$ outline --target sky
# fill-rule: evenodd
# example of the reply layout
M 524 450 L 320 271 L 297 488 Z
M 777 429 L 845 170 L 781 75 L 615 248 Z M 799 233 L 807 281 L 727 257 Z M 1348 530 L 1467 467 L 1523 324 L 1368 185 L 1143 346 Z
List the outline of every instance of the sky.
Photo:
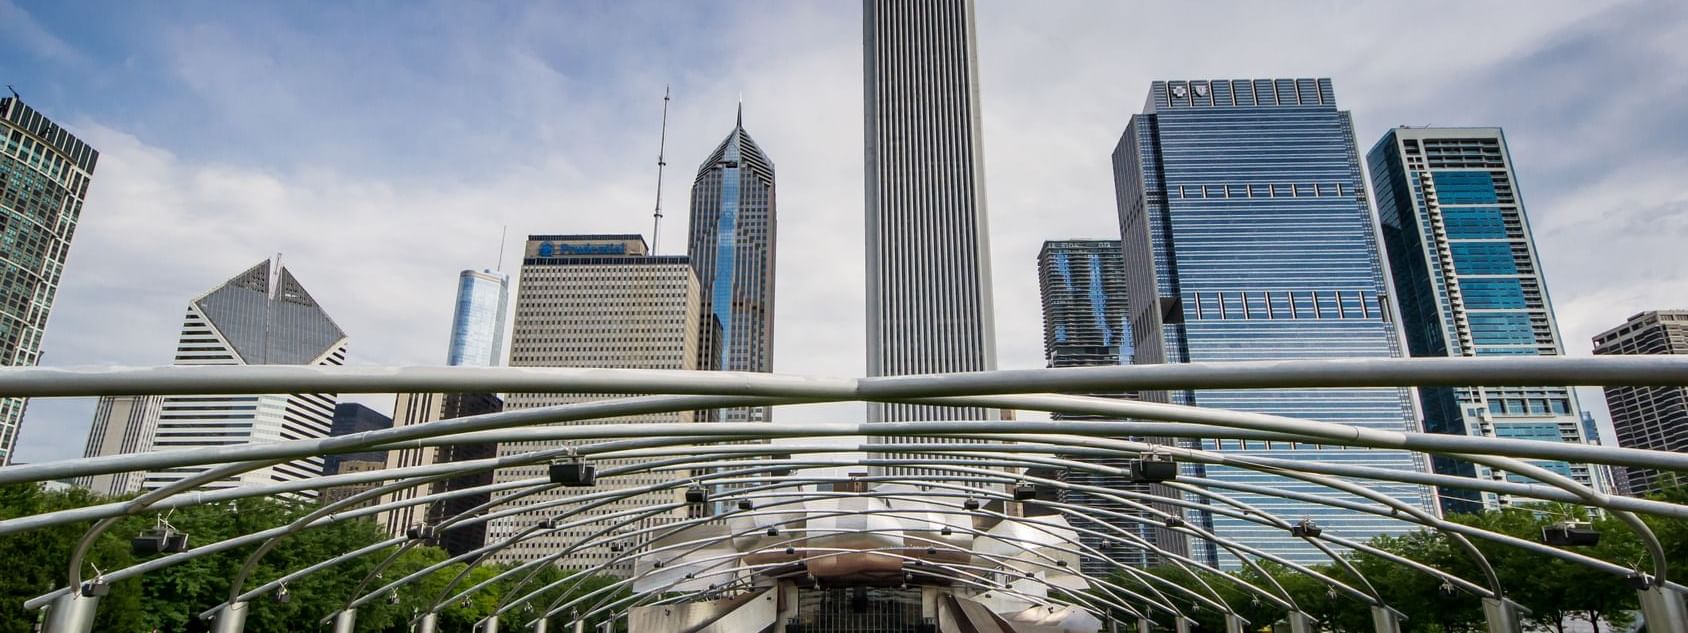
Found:
M 741 98 L 746 128 L 777 165 L 778 209 L 775 372 L 850 377 L 864 372 L 863 146 L 860 5 L 843 1 L 492 3 L 435 2 L 267 3 L 0 0 L 0 80 L 102 153 L 43 344 L 45 366 L 168 365 L 187 301 L 276 252 L 350 337 L 350 365 L 442 365 L 459 269 L 519 265 L 519 239 L 538 233 L 650 232 L 663 86 L 672 86 L 661 252 L 683 253 L 689 182 L 697 166 L 730 130 Z M 1045 239 L 1118 238 L 1109 154 L 1154 79 L 1332 77 L 1339 106 L 1353 112 L 1361 152 L 1396 124 L 1504 127 L 1567 350 L 1587 356 L 1592 336 L 1643 310 L 1688 307 L 1688 258 L 1681 257 L 1688 221 L 1688 4 L 1675 1 L 1595 2 L 1023 2 L 980 0 L 977 10 L 985 166 L 1000 368 L 1043 367 L 1035 255 Z M 94 405 L 88 399 L 34 400 L 25 419 L 17 461 L 80 457 Z M 775 417 L 787 421 L 860 419 L 859 405 L 782 408 Z M 1584 407 L 1605 414 L 1598 390 L 1583 390 Z M 353 398 L 390 412 L 390 395 Z M 513 245 L 498 262 L 503 226 Z

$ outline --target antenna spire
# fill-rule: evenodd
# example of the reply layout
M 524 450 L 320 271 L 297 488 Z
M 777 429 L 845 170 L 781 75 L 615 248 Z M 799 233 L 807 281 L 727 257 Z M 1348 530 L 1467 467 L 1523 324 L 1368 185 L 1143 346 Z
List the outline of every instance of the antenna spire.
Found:
M 743 124 L 743 102 L 742 93 L 740 93 L 737 106 L 737 114 L 736 127 L 742 130 Z
M 663 216 L 661 208 L 663 176 L 663 169 L 666 164 L 664 159 L 666 132 L 666 120 L 669 102 L 671 101 L 669 86 L 665 85 L 665 92 L 663 103 L 661 131 L 659 139 L 658 178 L 651 245 L 651 255 L 657 255 L 660 232 L 660 223 Z
M 498 260 L 495 263 L 495 270 L 500 273 L 502 269 L 502 263 L 504 255 L 507 235 L 508 226 L 505 224 L 501 230 L 501 235 Z

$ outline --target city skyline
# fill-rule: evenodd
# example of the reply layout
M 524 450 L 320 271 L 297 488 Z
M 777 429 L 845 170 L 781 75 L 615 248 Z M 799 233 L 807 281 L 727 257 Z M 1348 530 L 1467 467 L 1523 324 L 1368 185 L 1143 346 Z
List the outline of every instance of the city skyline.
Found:
M 1627 109 L 1647 91 L 1675 89 L 1638 82 L 1625 100 L 1576 101 L 1575 126 L 1563 108 L 1521 109 L 1506 94 L 1521 81 L 1583 80 L 1591 92 L 1616 78 L 1561 57 L 1613 30 L 1637 33 L 1596 58 L 1625 71 L 1655 73 L 1662 58 L 1646 44 L 1669 23 L 1655 12 L 1578 7 L 1508 22 L 1499 41 L 1461 52 L 1485 63 L 1431 58 L 1449 77 L 1419 86 L 1400 51 L 1384 50 L 1367 62 L 1324 62 L 1316 53 L 1269 50 L 1244 58 L 1227 46 L 1191 60 L 1154 60 L 1119 77 L 1116 69 L 1048 72 L 1049 64 L 1013 58 L 1031 45 L 1012 23 L 1027 20 L 1048 27 L 1074 20 L 1074 8 L 1032 17 L 989 2 L 980 7 L 987 174 L 992 194 L 993 251 L 1003 368 L 1041 365 L 1036 337 L 1006 334 L 1036 330 L 1035 282 L 1025 265 L 1043 238 L 1112 236 L 1105 153 L 1125 114 L 1138 108 L 1147 76 L 1181 74 L 1184 67 L 1227 76 L 1249 75 L 1256 65 L 1285 68 L 1285 74 L 1336 76 L 1362 142 L 1399 123 L 1498 125 L 1508 128 L 1569 348 L 1585 356 L 1591 334 L 1637 311 L 1668 308 L 1681 285 L 1680 267 L 1663 261 L 1649 275 L 1606 280 L 1592 274 L 1606 256 L 1664 258 L 1671 221 L 1664 213 L 1681 198 L 1659 175 L 1674 163 L 1645 162 L 1669 142 L 1637 133 L 1669 124 L 1671 113 Z M 157 295 L 181 296 L 180 263 L 169 257 L 213 230 L 236 231 L 236 238 L 206 251 L 207 265 L 228 267 L 275 249 L 307 255 L 326 247 L 347 254 L 367 245 L 369 257 L 309 258 L 315 292 L 343 312 L 349 330 L 359 331 L 359 364 L 433 364 L 450 319 L 433 302 L 448 275 L 479 258 L 464 249 L 415 255 L 416 244 L 439 248 L 448 233 L 492 237 L 489 217 L 470 224 L 440 215 L 440 209 L 524 208 L 513 230 L 542 229 L 576 208 L 589 229 L 639 225 L 648 206 L 649 148 L 661 79 L 617 85 L 586 116 L 625 108 L 636 121 L 584 137 L 614 173 L 606 188 L 556 195 L 585 172 L 541 134 L 542 168 L 491 181 L 474 170 L 422 189 L 431 199 L 420 204 L 402 180 L 376 166 L 325 178 L 279 142 L 259 143 L 226 98 L 242 81 L 213 73 L 185 92 L 180 77 L 139 99 L 134 115 L 100 108 L 48 80 L 18 78 L 19 66 L 4 66 L 27 100 L 102 147 L 101 178 L 91 190 L 90 209 L 105 195 L 122 213 L 90 214 L 67 270 L 67 283 L 46 342 L 48 364 L 154 364 L 165 355 L 141 341 L 165 332 L 175 307 Z M 676 91 L 676 138 L 670 156 L 701 156 L 719 139 L 717 127 L 740 85 L 768 116 L 764 141 L 799 139 L 797 119 L 832 121 L 844 131 L 833 135 L 809 122 L 816 144 L 782 153 L 782 201 L 812 217 L 782 225 L 782 256 L 821 252 L 842 274 L 811 270 L 782 279 L 780 329 L 836 331 L 838 340 L 782 345 L 777 366 L 789 373 L 852 375 L 861 373 L 860 304 L 859 216 L 850 211 L 855 171 L 816 157 L 851 154 L 860 115 L 792 105 L 746 77 L 786 78 L 780 90 L 851 102 L 859 43 L 816 27 L 778 36 L 784 46 L 812 41 L 815 54 L 790 56 L 707 90 L 681 84 Z M 12 10 L 6 29 L 37 25 L 57 43 L 14 57 L 54 65 L 53 49 L 67 58 L 109 59 L 109 49 L 94 50 L 49 9 Z M 31 410 L 62 442 L 44 436 L 32 461 L 79 452 L 92 404 L 39 400 Z M 346 230 L 315 245 L 296 229 L 239 231 L 205 219 L 227 214 L 259 228 L 295 222 L 315 209 L 332 210 Z M 174 137 L 159 104 L 187 100 L 220 134 Z M 213 16 L 193 22 L 210 36 L 198 43 L 261 53 L 285 41 L 219 38 L 242 23 Z M 323 166 L 348 166 L 360 139 L 387 139 L 379 125 L 340 148 L 305 139 Z M 836 29 L 853 18 L 801 8 L 765 16 Z M 137 261 L 157 268 L 163 281 L 158 288 L 123 288 Z M 369 109 L 325 110 L 334 135 L 344 135 L 346 120 L 369 120 Z M 1083 31 L 1071 33 L 1077 53 L 1121 50 Z M 418 214 L 398 239 L 372 232 L 410 211 Z M 1594 238 L 1618 241 L 1598 257 L 1575 245 Z M 794 408 L 792 419 L 834 417 L 838 410 Z M 523 116 L 524 125 L 543 130 L 558 108 L 545 107 L 545 117 Z M 143 226 L 170 226 L 147 240 L 126 240 Z M 253 60 L 251 55 L 199 55 L 231 63 Z M 676 244 L 680 223 L 670 220 L 663 243 Z M 1463 95 L 1457 108 L 1436 102 L 1450 92 Z M 1355 24 L 1391 20 L 1355 13 Z M 112 311 L 126 317 L 118 328 L 103 317 Z M 1098 23 L 1123 23 L 1117 14 L 1096 17 Z M 600 142 L 612 132 L 627 149 Z M 231 155 L 234 147 L 253 148 L 250 158 Z M 1573 144 L 1582 148 L 1574 157 L 1556 149 Z M 373 277 L 385 286 L 362 297 Z M 270 89 L 300 80 L 289 73 Z M 283 98 L 266 107 L 298 104 Z

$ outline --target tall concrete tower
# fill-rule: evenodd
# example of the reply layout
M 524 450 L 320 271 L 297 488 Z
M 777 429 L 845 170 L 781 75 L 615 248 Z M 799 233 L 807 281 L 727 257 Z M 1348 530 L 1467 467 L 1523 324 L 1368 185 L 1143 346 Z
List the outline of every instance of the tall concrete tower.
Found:
M 864 0 L 865 190 L 867 285 L 867 373 L 872 376 L 987 370 L 996 368 L 988 232 L 983 177 L 974 3 L 970 0 Z M 870 405 L 870 420 L 996 419 L 995 411 L 902 405 Z

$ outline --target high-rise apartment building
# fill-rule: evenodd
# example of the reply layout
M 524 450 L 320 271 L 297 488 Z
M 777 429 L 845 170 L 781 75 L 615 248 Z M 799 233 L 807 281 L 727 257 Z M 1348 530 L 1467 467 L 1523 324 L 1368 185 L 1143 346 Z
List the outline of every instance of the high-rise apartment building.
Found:
M 1680 452 L 1688 452 L 1688 387 L 1627 387 L 1606 387 L 1604 391 L 1619 447 Z M 1640 313 L 1630 317 L 1625 323 L 1594 337 L 1594 355 L 1629 354 L 1688 354 L 1688 310 L 1660 310 Z M 1631 495 L 1645 496 L 1681 480 L 1673 473 L 1665 473 L 1652 469 L 1629 467 L 1622 469 Z
M 160 396 L 102 396 L 97 403 L 84 455 L 90 457 L 141 452 L 150 449 L 162 402 Z M 78 477 L 76 485 L 102 495 L 119 496 L 138 492 L 141 488 L 143 473 L 127 472 Z
M 344 365 L 348 337 L 278 259 L 266 260 L 189 302 L 175 357 L 175 365 L 198 366 L 269 365 Z M 337 401 L 337 394 L 257 394 L 241 395 L 164 396 L 152 444 L 152 451 L 328 437 Z M 323 458 L 314 456 L 254 470 L 206 485 L 212 489 L 319 477 L 323 471 Z M 207 470 L 210 466 L 186 466 L 147 473 L 143 486 L 153 490 Z
M 1512 355 L 1563 356 L 1564 352 L 1504 135 L 1499 128 L 1400 128 L 1390 130 L 1373 146 L 1367 158 L 1385 248 L 1400 310 L 1400 326 L 1412 357 L 1466 357 Z M 1420 388 L 1424 431 L 1436 433 L 1586 444 L 1576 393 L 1566 386 Z M 1477 512 L 1509 505 L 1516 500 L 1507 495 L 1444 486 L 1438 491 L 1444 512 Z M 1430 460 L 1437 473 L 1493 480 L 1535 481 L 1470 462 L 1438 456 Z M 1603 484 L 1589 464 L 1538 460 L 1531 462 L 1587 485 Z
M 446 365 L 453 366 L 498 366 L 502 357 L 508 295 L 508 276 L 496 270 L 463 270 L 460 276 Z
M 40 359 L 41 341 L 80 214 L 99 156 L 98 152 L 15 97 L 0 98 L 0 366 L 35 366 Z M 0 466 L 10 462 L 27 401 L 21 398 L 0 398 Z
M 752 372 L 772 372 L 774 329 L 774 295 L 776 214 L 774 165 L 744 129 L 741 104 L 735 127 L 698 169 L 691 192 L 688 255 L 700 283 L 701 324 L 698 369 Z M 769 421 L 768 407 L 722 409 L 720 421 L 733 422 Z
M 687 257 L 651 255 L 640 235 L 533 235 L 527 240 L 516 300 L 510 360 L 511 367 L 578 367 L 689 370 L 697 368 L 700 311 L 699 282 Z M 595 487 L 561 488 L 525 497 L 513 505 L 520 507 L 593 492 L 664 483 L 685 477 L 686 473 L 656 472 L 600 479 Z M 496 556 L 499 561 L 528 560 L 557 551 L 591 537 L 593 529 L 567 528 L 529 540 Z M 511 393 L 507 396 L 506 409 L 527 409 L 604 399 L 604 394 Z M 649 507 L 653 503 L 682 500 L 682 489 L 659 495 L 648 495 L 593 507 L 584 516 L 597 516 Z M 530 513 L 493 521 L 488 530 L 488 540 L 502 539 L 533 527 L 545 518 L 545 513 Z M 563 567 L 581 569 L 608 562 L 616 554 L 601 544 L 580 549 L 557 562 Z M 691 412 L 638 415 L 616 419 L 623 423 L 691 423 Z M 501 470 L 495 475 L 498 483 L 546 476 L 545 464 Z M 550 442 L 513 442 L 499 445 L 499 455 L 515 455 L 564 445 Z M 633 523 L 628 529 L 666 523 L 686 516 L 684 511 L 669 511 Z M 626 460 L 594 460 L 601 469 L 633 462 Z M 627 574 L 632 566 L 623 563 L 608 570 L 612 573 Z M 563 424 L 595 424 L 601 421 L 576 421 Z
M 1404 355 L 1392 317 L 1350 117 L 1337 108 L 1329 79 L 1154 81 L 1144 113 L 1133 116 L 1113 155 L 1135 364 L 1343 358 L 1390 358 Z M 1142 399 L 1269 414 L 1392 431 L 1418 430 L 1409 391 L 1395 388 L 1216 390 L 1143 391 Z M 1423 460 L 1408 452 L 1308 444 L 1195 438 L 1201 448 L 1231 455 L 1345 463 L 1397 470 L 1425 470 Z M 1401 523 L 1388 518 L 1265 495 L 1233 491 L 1226 494 L 1279 516 L 1308 518 L 1338 534 L 1357 539 L 1406 531 Z M 1321 552 L 1283 530 L 1201 511 L 1194 516 L 1221 534 L 1305 563 L 1325 558 Z M 1268 485 L 1287 491 L 1360 501 L 1313 484 L 1234 468 L 1184 465 L 1185 470 L 1221 481 Z M 1369 488 L 1418 507 L 1432 508 L 1432 492 L 1421 486 L 1368 481 Z M 1238 562 L 1203 542 L 1191 542 L 1198 552 L 1233 568 Z
M 1037 258 L 1044 325 L 1044 352 L 1048 368 L 1129 365 L 1132 347 L 1127 309 L 1126 272 L 1118 240 L 1064 240 L 1045 242 Z M 1176 532 L 1148 527 L 1146 523 L 1127 520 L 1073 517 L 1074 526 L 1105 533 L 1118 529 L 1127 530 L 1158 546 L 1175 551 L 1183 551 L 1183 541 Z M 1103 551 L 1115 562 L 1144 567 L 1160 562 L 1145 549 L 1117 547 L 1094 533 L 1080 532 L 1079 539 L 1093 551 Z M 1055 473 L 1067 482 L 1147 494 L 1158 492 L 1146 484 L 1132 484 L 1123 477 L 1074 470 Z M 1130 514 L 1142 514 L 1130 506 L 1080 490 L 1062 489 L 1056 495 L 1061 502 Z M 1084 572 L 1108 576 L 1116 570 L 1106 561 L 1086 555 L 1080 559 Z M 1122 468 L 1125 458 L 1089 458 L 1082 460 Z M 1102 417 L 1056 413 L 1051 416 L 1059 420 L 1098 420 Z M 1136 399 L 1135 392 L 1085 395 Z M 1112 528 L 1094 524 L 1106 521 Z
M 899 0 L 864 0 L 865 184 L 867 287 L 867 373 L 872 376 L 991 370 L 996 366 L 988 232 L 982 161 L 975 11 L 973 0 L 910 2 Z M 995 410 L 869 404 L 869 421 L 998 419 Z

